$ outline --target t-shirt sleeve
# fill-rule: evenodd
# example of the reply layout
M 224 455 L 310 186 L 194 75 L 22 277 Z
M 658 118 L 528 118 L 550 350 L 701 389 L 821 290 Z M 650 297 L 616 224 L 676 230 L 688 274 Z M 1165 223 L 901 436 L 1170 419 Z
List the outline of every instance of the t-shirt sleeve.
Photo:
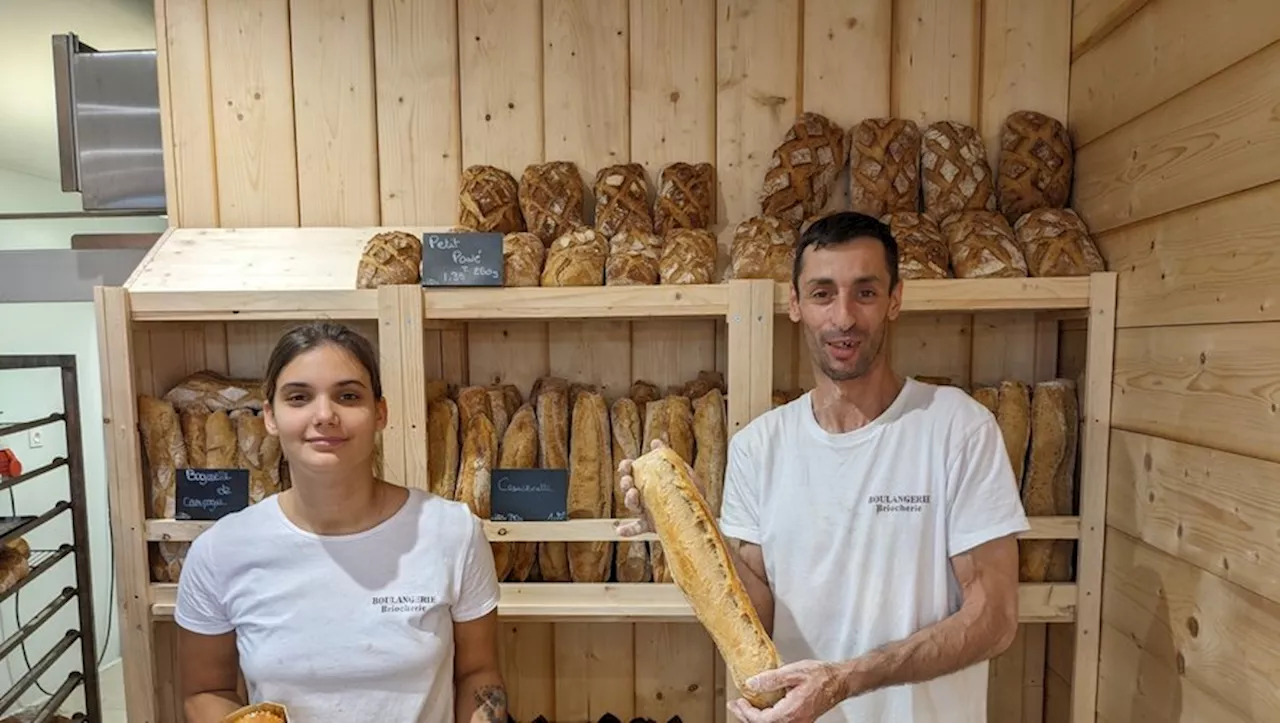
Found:
M 743 436 L 741 432 L 730 439 L 728 450 L 719 523 L 722 535 L 754 544 L 760 544 L 758 504 L 760 489 L 759 475 L 748 461 Z
M 479 517 L 471 514 L 469 518 L 471 525 L 470 539 L 466 546 L 459 595 L 452 612 L 454 622 L 466 622 L 480 618 L 495 609 L 499 601 L 500 591 L 492 549 L 484 533 L 483 525 Z
M 175 622 L 184 629 L 203 635 L 220 635 L 233 631 L 234 627 L 229 618 L 222 595 L 224 589 L 216 570 L 217 562 L 212 547 L 215 532 L 211 529 L 192 542 L 185 557 L 179 578 L 174 617 Z
M 1000 429 L 994 417 L 988 414 L 962 441 L 951 463 L 948 482 L 948 547 L 950 556 L 958 555 L 993 539 L 1028 530 L 1029 524 L 1021 501 L 1018 483 L 1014 476 Z

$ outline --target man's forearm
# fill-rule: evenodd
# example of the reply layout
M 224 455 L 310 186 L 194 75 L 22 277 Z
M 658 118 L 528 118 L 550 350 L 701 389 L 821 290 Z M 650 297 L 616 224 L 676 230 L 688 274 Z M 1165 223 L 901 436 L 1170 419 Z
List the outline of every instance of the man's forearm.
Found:
M 908 638 L 883 646 L 845 664 L 848 695 L 852 696 L 889 686 L 922 682 L 946 675 L 998 655 L 1009 646 L 1016 631 L 1016 612 L 1011 620 L 1008 611 L 971 605 L 933 625 L 922 629 Z
M 726 546 L 736 571 L 767 633 L 772 635 L 774 611 L 774 600 L 772 592 L 766 580 L 762 579 L 751 567 L 744 562 L 740 549 L 741 543 L 734 541 Z
M 455 702 L 457 723 L 469 723 L 474 720 L 482 721 L 486 723 L 505 723 L 508 719 L 508 707 L 506 691 L 500 675 L 497 671 L 482 671 L 470 675 L 458 681 L 456 688 Z
M 225 691 L 210 691 L 198 693 L 187 697 L 183 706 L 183 713 L 185 720 L 189 723 L 219 723 L 229 714 L 246 705 L 240 697 L 238 692 L 233 690 Z

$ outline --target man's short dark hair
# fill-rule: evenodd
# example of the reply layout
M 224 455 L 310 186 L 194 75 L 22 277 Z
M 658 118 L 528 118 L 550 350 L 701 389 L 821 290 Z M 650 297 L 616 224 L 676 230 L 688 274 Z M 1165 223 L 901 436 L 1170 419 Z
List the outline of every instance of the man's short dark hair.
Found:
M 862 238 L 874 238 L 882 244 L 890 277 L 890 290 L 894 289 L 899 281 L 898 259 L 899 255 L 898 246 L 888 225 L 869 215 L 851 211 L 843 211 L 830 214 L 813 222 L 798 239 L 793 265 L 793 287 L 799 292 L 798 286 L 804 250 L 811 247 L 817 249 L 840 244 Z

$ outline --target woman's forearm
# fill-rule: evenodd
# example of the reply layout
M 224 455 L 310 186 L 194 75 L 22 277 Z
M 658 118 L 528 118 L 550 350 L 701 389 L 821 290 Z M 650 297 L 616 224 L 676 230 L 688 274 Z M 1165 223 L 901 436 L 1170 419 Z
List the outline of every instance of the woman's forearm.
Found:
M 197 693 L 186 698 L 184 702 L 184 716 L 186 723 L 219 723 L 229 714 L 246 705 L 240 697 L 238 692 L 233 690 L 226 691 L 212 691 Z
M 507 695 L 500 673 L 496 670 L 484 670 L 472 674 L 458 681 L 456 685 L 455 702 L 457 723 L 506 723 L 508 719 Z

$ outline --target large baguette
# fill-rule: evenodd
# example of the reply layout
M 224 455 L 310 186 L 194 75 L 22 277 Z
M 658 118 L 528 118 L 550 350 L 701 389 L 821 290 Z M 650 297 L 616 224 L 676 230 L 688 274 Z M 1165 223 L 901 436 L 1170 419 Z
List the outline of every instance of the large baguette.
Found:
M 555 377 L 542 377 L 535 385 L 534 401 L 535 413 L 538 422 L 539 466 L 544 469 L 567 469 L 569 465 L 570 389 L 566 380 Z M 538 567 L 542 580 L 548 582 L 570 582 L 572 578 L 569 567 L 566 542 L 540 542 L 538 546 Z
M 613 459 L 619 461 L 623 459 L 636 459 L 641 453 L 642 428 L 639 407 L 635 400 L 628 397 L 619 397 L 611 407 Z M 616 551 L 615 574 L 618 582 L 629 583 L 650 582 L 652 575 L 649 563 L 648 546 L 644 541 L 618 541 Z M 636 516 L 626 508 L 625 497 L 620 493 L 621 473 L 615 464 L 613 472 L 613 513 L 616 519 Z
M 598 392 L 584 389 L 576 396 L 573 406 L 571 431 L 568 500 L 568 516 L 572 519 L 601 519 L 609 516 L 613 505 L 612 492 L 613 474 L 610 420 L 604 397 Z M 607 582 L 612 565 L 612 543 L 608 541 L 568 542 L 568 562 L 573 582 Z
M 755 609 L 735 569 L 709 507 L 695 485 L 692 468 L 670 447 L 658 447 L 632 462 L 632 476 L 645 508 L 666 551 L 668 571 L 690 603 L 698 619 L 716 643 L 734 683 L 748 701 L 758 708 L 771 707 L 782 698 L 781 690 L 759 695 L 744 690 L 745 681 L 757 674 L 781 666 L 780 658 Z
M 692 406 L 688 397 L 677 394 L 670 394 L 648 404 L 646 408 L 644 431 L 644 449 L 651 448 L 653 440 L 660 440 L 675 451 L 687 464 L 694 464 L 695 443 Z M 661 541 L 652 541 L 649 546 L 653 581 L 661 583 L 671 582 L 671 577 L 666 565 Z
M 513 414 L 502 441 L 498 468 L 506 469 L 524 469 L 537 467 L 539 446 L 537 423 L 532 404 L 525 403 Z M 493 543 L 493 550 L 500 580 L 510 580 L 516 582 L 526 582 L 532 574 L 537 558 L 538 543 L 534 542 L 517 542 L 513 543 Z
M 707 501 L 713 513 L 718 517 L 720 510 L 727 456 L 727 435 L 725 401 L 718 387 L 707 392 L 693 400 L 693 429 L 695 440 L 695 456 L 693 465 L 698 478 L 705 484 Z
M 1064 514 L 1058 510 L 1055 487 L 1073 478 L 1076 423 L 1076 403 L 1074 382 L 1066 378 L 1036 383 L 1033 389 L 1031 404 L 1031 435 L 1027 469 L 1022 489 L 1022 500 L 1027 516 L 1041 516 Z M 1050 540 L 1023 540 L 1020 545 L 1020 579 L 1025 582 L 1042 582 L 1048 579 L 1055 543 Z
M 440 397 L 428 402 L 427 427 L 427 439 L 428 457 L 427 461 L 428 487 L 431 492 L 440 497 L 451 500 L 456 499 L 457 478 L 459 469 L 460 435 L 459 411 L 457 403 L 447 397 Z

